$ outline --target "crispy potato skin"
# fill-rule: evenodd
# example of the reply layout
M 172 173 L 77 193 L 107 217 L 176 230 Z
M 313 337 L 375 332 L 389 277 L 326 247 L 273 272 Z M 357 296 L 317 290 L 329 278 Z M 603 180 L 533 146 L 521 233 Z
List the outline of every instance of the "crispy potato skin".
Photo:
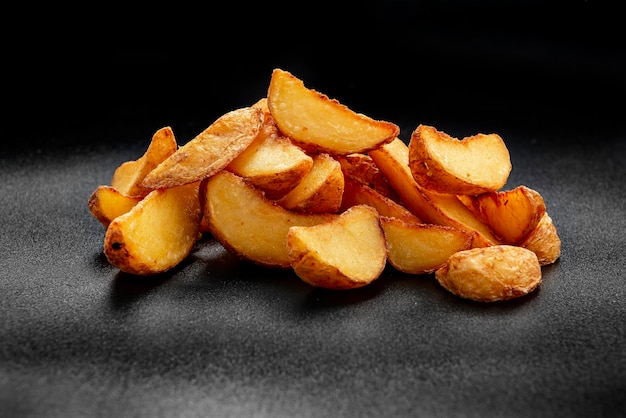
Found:
M 108 227 L 112 220 L 121 215 L 131 210 L 135 205 L 141 201 L 141 197 L 123 195 L 116 189 L 111 186 L 104 185 L 100 185 L 93 191 L 88 200 L 88 207 L 92 216 L 100 222 L 104 227 Z
M 560 257 L 561 251 L 561 240 L 552 219 L 546 212 L 542 217 L 535 229 L 519 245 L 534 252 L 537 256 L 541 265 L 546 265 L 554 263 Z
M 496 191 L 505 185 L 512 168 L 509 152 L 502 138 L 496 134 L 478 134 L 459 140 L 428 125 L 419 125 L 412 133 L 409 145 L 409 165 L 411 172 L 417 183 L 426 189 L 442 193 L 473 195 L 487 192 Z
M 523 296 L 533 291 L 540 285 L 542 278 L 541 267 L 535 253 L 522 247 L 507 245 L 497 245 L 492 247 L 476 248 L 458 252 L 452 255 L 444 265 L 435 272 L 436 279 L 443 287 L 452 293 L 463 298 L 481 302 L 493 302 L 507 300 Z
M 314 286 L 334 290 L 347 290 L 365 286 L 378 278 L 386 265 L 387 253 L 384 236 L 377 211 L 368 205 L 358 205 L 348 209 L 332 221 L 308 227 L 290 227 L 287 237 L 287 245 L 291 267 L 302 280 Z

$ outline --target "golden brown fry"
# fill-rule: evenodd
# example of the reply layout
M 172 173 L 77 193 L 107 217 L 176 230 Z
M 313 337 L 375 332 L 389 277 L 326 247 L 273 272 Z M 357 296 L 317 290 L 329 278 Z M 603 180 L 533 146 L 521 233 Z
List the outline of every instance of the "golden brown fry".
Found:
M 150 172 L 143 180 L 143 186 L 152 189 L 167 188 L 195 182 L 211 176 L 227 166 L 252 143 L 257 136 L 263 124 L 263 110 L 257 107 L 247 107 L 234 110 L 226 113 L 220 117 L 202 132 L 180 148 Z
M 560 257 L 561 251 L 561 241 L 551 217 L 545 212 L 536 227 L 519 245 L 532 251 L 537 255 L 539 262 L 542 266 L 554 263 Z
M 413 131 L 409 145 L 409 165 L 411 172 L 417 183 L 424 188 L 442 193 L 471 195 L 498 190 L 505 185 L 512 168 L 509 152 L 502 138 L 496 134 L 479 134 L 459 140 L 430 126 L 420 125 Z
M 297 185 L 283 197 L 277 201 L 282 206 L 290 210 L 313 213 L 330 213 L 337 212 L 341 206 L 344 187 L 344 177 L 340 163 L 328 154 L 323 153 L 313 156 L 313 165 L 309 172 L 305 175 Z
M 104 252 L 109 262 L 125 272 L 137 275 L 152 275 L 166 271 L 174 267 L 187 257 L 198 238 L 202 213 L 199 195 L 199 181 L 180 186 L 152 191 L 128 212 L 115 218 L 108 226 L 104 241 Z
M 436 279 L 444 288 L 456 295 L 464 298 L 482 302 L 490 302 L 507 300 L 523 296 L 531 292 L 539 286 L 542 280 L 541 268 L 535 253 L 525 248 L 507 245 L 497 245 L 489 247 L 478 248 L 457 252 L 450 257 L 445 265 L 435 272 Z
M 379 277 L 385 267 L 387 254 L 384 235 L 379 222 L 379 216 L 375 209 L 367 205 L 358 205 L 350 208 L 332 221 L 313 226 L 295 226 L 290 228 L 287 237 L 287 243 L 291 265 L 298 276 L 305 282 L 317 287 L 338 290 L 354 289 L 367 285 Z
M 429 223 L 449 226 L 476 234 L 473 241 L 473 246 L 478 247 L 500 244 L 499 240 L 490 228 L 485 224 L 454 195 L 438 193 L 426 190 L 417 184 L 410 171 L 408 164 L 408 146 L 398 138 L 380 148 L 369 153 L 375 161 L 380 169 L 399 196 L 406 207 L 423 221 Z
M 288 268 L 290 264 L 286 242 L 287 233 L 290 227 L 296 225 L 313 225 L 329 221 L 339 215 L 329 214 L 305 214 L 287 210 L 274 201 L 267 199 L 264 194 L 242 178 L 228 171 L 221 171 L 207 180 L 206 195 L 205 216 L 208 220 L 211 233 L 228 250 L 242 258 L 263 266 Z
M 172 130 L 168 125 L 156 131 L 152 138 L 150 145 L 142 157 L 134 161 L 128 161 L 120 165 L 114 172 L 110 185 L 124 195 L 142 197 L 148 194 L 152 189 L 145 187 L 142 183 L 146 175 L 177 150 L 177 144 Z
M 279 69 L 273 69 L 267 96 L 267 103 L 271 113 L 281 131 L 309 152 L 326 152 L 332 154 L 346 154 L 368 151 L 394 139 L 399 133 L 399 128 L 396 124 L 385 121 L 378 121 L 362 114 L 356 113 L 344 105 L 319 92 L 307 88 L 302 81 L 286 71 Z
M 136 204 L 140 202 L 142 198 L 137 196 L 127 196 L 122 194 L 113 187 L 105 185 L 100 185 L 93 191 L 88 200 L 88 205 L 90 212 L 94 218 L 98 220 L 104 227 L 108 227 L 112 220 L 121 215 L 131 210 Z
M 388 263 L 398 270 L 410 274 L 424 274 L 433 272 L 445 264 L 449 257 L 457 252 L 471 248 L 473 235 L 459 229 L 440 225 L 411 223 L 396 218 L 381 216 L 381 222 L 385 235 L 388 252 Z
M 459 195 L 458 198 L 484 222 L 500 237 L 503 243 L 515 245 L 519 244 L 531 231 L 535 229 L 546 209 L 543 197 L 536 191 L 525 186 L 519 186 L 513 189 L 505 191 L 483 193 L 479 195 Z

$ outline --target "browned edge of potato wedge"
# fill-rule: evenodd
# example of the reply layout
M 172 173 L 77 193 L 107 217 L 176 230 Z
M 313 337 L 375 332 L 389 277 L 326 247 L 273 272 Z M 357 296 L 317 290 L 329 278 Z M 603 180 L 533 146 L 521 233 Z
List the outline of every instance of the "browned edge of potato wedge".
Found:
M 264 116 L 263 110 L 257 107 L 246 107 L 227 112 L 221 116 L 208 127 L 195 137 L 179 148 L 171 155 L 146 175 L 142 183 L 144 187 L 152 189 L 168 188 L 202 180 L 222 170 L 227 166 L 252 143 L 259 133 L 263 124 Z
M 112 186 L 104 185 L 100 185 L 93 191 L 88 200 L 88 207 L 92 216 L 96 219 L 106 228 L 117 217 L 131 210 L 136 204 L 140 202 L 142 198 L 137 196 L 125 196 Z
M 541 218 L 537 226 L 519 245 L 532 251 L 536 254 L 542 266 L 554 263 L 561 256 L 561 240 L 551 217 L 545 212 Z
M 433 272 L 445 264 L 450 256 L 459 251 L 470 249 L 474 235 L 456 228 L 434 224 L 412 223 L 397 218 L 381 216 L 381 224 L 384 230 L 388 253 L 388 261 L 391 266 L 402 272 L 410 274 L 427 274 Z
M 228 171 L 222 171 L 206 180 L 205 216 L 208 221 L 211 233 L 227 250 L 241 258 L 263 266 L 282 268 L 290 268 L 290 261 L 287 249 L 286 239 L 289 228 L 296 225 L 307 226 L 327 222 L 335 218 L 337 214 L 308 214 L 288 210 L 264 196 L 262 192 L 242 178 Z
M 385 268 L 387 257 L 386 243 L 377 211 L 369 205 L 358 205 L 350 208 L 331 221 L 313 226 L 293 226 L 288 230 L 287 243 L 290 263 L 297 276 L 313 286 L 334 290 L 346 290 L 362 287 L 377 279 Z
M 188 256 L 199 237 L 199 230 L 202 213 L 199 195 L 200 182 L 196 182 L 165 189 L 158 189 L 151 192 L 126 213 L 115 218 L 109 225 L 106 231 L 104 241 L 104 253 L 110 263 L 126 273 L 137 275 L 152 275 L 164 272 L 176 266 Z
M 481 302 L 492 302 L 508 300 L 526 295 L 536 289 L 542 283 L 542 271 L 537 257 L 534 252 L 522 247 L 509 245 L 496 245 L 489 247 L 475 248 L 457 252 L 451 256 L 445 264 L 435 272 L 436 280 L 446 289 L 452 293 L 463 298 Z
M 267 101 L 268 107 L 279 129 L 306 150 L 313 153 L 324 152 L 339 155 L 368 151 L 392 140 L 399 134 L 399 125 L 386 121 L 375 120 L 363 114 L 355 112 L 335 99 L 331 99 L 326 95 L 306 87 L 302 81 L 287 71 L 277 68 L 273 70 L 267 95 Z
M 477 134 L 459 140 L 430 126 L 421 124 L 413 131 L 408 147 L 409 151 L 409 166 L 412 174 L 417 183 L 424 188 L 442 193 L 473 195 L 487 192 L 496 191 L 505 185 L 512 169 L 509 152 L 502 138 L 497 134 Z

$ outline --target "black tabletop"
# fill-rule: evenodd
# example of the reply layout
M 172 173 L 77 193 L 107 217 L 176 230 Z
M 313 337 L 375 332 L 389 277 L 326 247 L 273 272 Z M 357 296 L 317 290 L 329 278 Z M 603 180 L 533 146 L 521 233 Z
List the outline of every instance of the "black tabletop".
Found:
M 83 49 L 44 38 L 36 53 L 16 55 L 12 62 L 0 162 L 0 417 L 172 417 L 176 416 L 335 417 L 398 416 L 479 417 L 625 416 L 626 364 L 626 240 L 626 137 L 624 109 L 626 62 L 616 14 L 592 2 L 575 2 L 559 12 L 534 2 L 434 3 L 378 2 L 345 13 L 311 10 L 305 26 L 262 9 L 236 26 L 232 12 L 220 15 L 229 25 L 227 30 L 210 29 L 198 43 L 198 16 L 188 13 L 195 25 L 193 46 L 184 36 L 168 39 L 164 17 L 153 31 L 158 42 L 110 43 L 99 41 Z M 432 125 L 458 138 L 481 132 L 500 134 L 509 148 L 513 168 L 506 188 L 523 184 L 540 192 L 562 240 L 562 255 L 556 263 L 542 268 L 543 282 L 532 294 L 506 302 L 480 303 L 460 299 L 440 287 L 432 275 L 407 276 L 388 266 L 381 277 L 366 287 L 346 292 L 311 288 L 290 271 L 263 268 L 237 259 L 207 234 L 183 264 L 160 276 L 141 278 L 118 272 L 103 256 L 104 228 L 88 213 L 87 198 L 99 184 L 108 184 L 117 165 L 142 155 L 154 131 L 169 124 L 181 144 L 189 140 L 222 114 L 265 96 L 273 67 L 291 71 L 308 85 L 371 117 L 397 122 L 405 141 L 419 123 Z

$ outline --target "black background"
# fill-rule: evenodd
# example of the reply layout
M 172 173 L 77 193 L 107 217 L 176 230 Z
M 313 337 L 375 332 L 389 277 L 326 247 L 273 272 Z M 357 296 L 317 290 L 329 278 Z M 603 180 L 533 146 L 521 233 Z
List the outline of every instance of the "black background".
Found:
M 593 1 L 550 2 L 520 1 L 388 1 L 360 3 L 265 3 L 186 6 L 182 4 L 131 8 L 127 5 L 99 4 L 92 8 L 45 6 L 6 14 L 18 24 L 5 30 L 2 147 L 0 151 L 0 336 L 0 415 L 9 417 L 126 416 L 324 416 L 551 417 L 626 416 L 625 301 L 624 285 L 626 146 L 625 115 L 626 71 L 623 18 L 616 7 Z M 265 269 L 239 261 L 208 236 L 183 265 L 161 276 L 143 279 L 117 272 L 102 255 L 103 227 L 88 214 L 87 199 L 97 185 L 108 183 L 117 164 L 141 156 L 156 129 L 171 125 L 179 144 L 185 143 L 225 112 L 251 104 L 265 95 L 273 67 L 290 71 L 309 86 L 369 116 L 397 122 L 406 141 L 418 123 L 430 124 L 456 137 L 496 131 L 509 146 L 513 168 L 507 187 L 524 184 L 541 192 L 563 242 L 561 260 L 543 268 L 543 284 L 532 295 L 505 303 L 483 304 L 461 300 L 442 289 L 430 275 L 412 277 L 388 268 L 378 281 L 357 291 L 333 292 L 311 288 L 288 271 Z

